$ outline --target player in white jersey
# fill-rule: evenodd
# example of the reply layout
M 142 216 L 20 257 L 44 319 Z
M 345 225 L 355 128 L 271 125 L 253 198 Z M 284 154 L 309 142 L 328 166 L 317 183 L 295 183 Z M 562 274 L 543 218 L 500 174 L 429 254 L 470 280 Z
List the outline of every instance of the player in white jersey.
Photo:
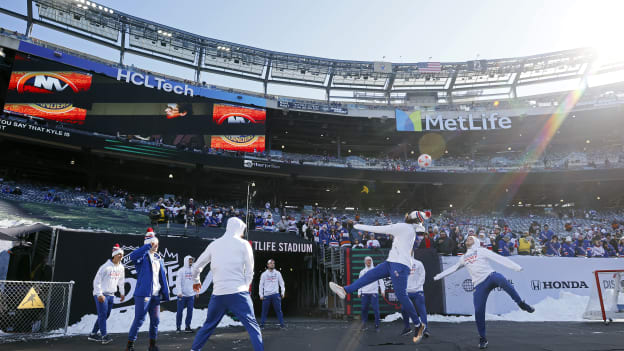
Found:
M 108 260 L 100 266 L 93 281 L 93 294 L 96 306 L 98 317 L 88 339 L 106 344 L 113 341 L 107 333 L 107 327 L 106 322 L 111 312 L 114 302 L 114 294 L 118 289 L 120 293 L 120 302 L 124 301 L 125 268 L 121 263 L 124 253 L 119 244 L 115 244 L 112 250 L 112 258 Z M 98 335 L 98 331 L 101 331 L 101 335 Z
M 422 262 L 412 257 L 412 264 L 410 268 L 410 274 L 408 278 L 407 291 L 409 299 L 411 300 L 417 312 L 422 323 L 425 325 L 424 336 L 429 337 L 430 333 L 428 328 L 427 319 L 427 313 L 425 304 L 424 285 L 426 274 L 424 266 Z M 409 321 L 409 314 L 402 312 L 404 324 L 404 329 L 400 335 L 408 335 L 411 331 Z
M 381 279 L 358 289 L 358 295 L 361 299 L 361 317 L 362 325 L 361 329 L 365 329 L 365 325 L 368 318 L 368 311 L 369 305 L 372 305 L 375 318 L 375 330 L 379 332 L 380 317 L 378 295 L 380 291 L 382 297 L 385 297 L 385 282 Z M 365 268 L 360 271 L 359 278 L 362 278 L 365 274 L 374 269 L 373 258 L 367 255 L 364 260 L 365 262 Z
M 413 211 L 405 216 L 405 223 L 400 223 L 383 226 L 372 226 L 357 224 L 353 228 L 357 230 L 393 235 L 392 247 L 386 261 L 378 265 L 361 278 L 350 285 L 343 287 L 333 282 L 329 283 L 329 288 L 342 299 L 361 288 L 373 282 L 386 277 L 390 277 L 397 298 L 401 305 L 401 309 L 407 312 L 415 325 L 413 340 L 414 344 L 420 342 L 422 338 L 424 330 L 424 324 L 420 321 L 417 311 L 407 295 L 407 282 L 410 271 L 412 251 L 416 235 L 416 232 L 424 232 L 425 230 L 421 223 L 426 219 L 430 218 L 431 214 L 430 212 Z
M 260 328 L 264 328 L 264 326 L 270 305 L 272 304 L 280 324 L 281 329 L 286 327 L 283 319 L 283 315 L 281 305 L 281 301 L 285 296 L 285 284 L 281 273 L 275 269 L 275 262 L 273 259 L 269 259 L 267 263 L 267 270 L 261 274 L 259 289 L 259 295 L 262 302 L 262 310 Z M 280 292 L 280 287 L 281 289 L 281 295 Z
M 433 280 L 439 280 L 453 273 L 464 266 L 467 269 L 472 280 L 474 287 L 473 301 L 475 310 L 475 319 L 480 337 L 479 347 L 483 349 L 487 348 L 488 342 L 486 337 L 485 318 L 485 312 L 487 299 L 490 292 L 494 289 L 498 287 L 504 290 L 518 305 L 521 309 L 530 313 L 534 313 L 534 308 L 523 301 L 515 289 L 503 275 L 494 271 L 489 264 L 488 259 L 494 261 L 510 269 L 517 271 L 521 271 L 522 267 L 509 259 L 493 252 L 487 249 L 481 248 L 479 240 L 475 237 L 470 236 L 466 240 L 466 245 L 468 249 L 465 255 L 459 258 L 458 262 L 444 271 L 435 276 Z

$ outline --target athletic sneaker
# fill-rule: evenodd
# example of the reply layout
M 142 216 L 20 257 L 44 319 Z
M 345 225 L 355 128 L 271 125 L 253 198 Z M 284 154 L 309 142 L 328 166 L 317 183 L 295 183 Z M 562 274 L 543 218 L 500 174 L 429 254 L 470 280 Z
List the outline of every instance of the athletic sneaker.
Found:
M 414 343 L 418 343 L 422 340 L 424 329 L 424 324 L 422 323 L 420 323 L 420 325 L 414 328 L 414 334 L 413 341 Z
M 380 332 L 380 328 L 377 324 L 375 327 L 375 332 L 379 333 Z
M 362 323 L 360 329 L 360 331 L 366 331 L 368 329 L 365 323 Z
M 400 334 L 400 336 L 405 336 L 410 335 L 412 331 L 410 327 L 406 327 L 408 328 L 404 328 Z
M 345 299 L 346 297 L 346 293 L 343 287 L 333 282 L 330 282 L 329 285 L 330 289 L 341 299 Z
M 91 341 L 99 342 L 101 341 L 101 337 L 99 333 L 90 333 L 88 337 L 88 340 Z
M 518 305 L 521 309 L 528 312 L 529 313 L 533 313 L 535 310 L 532 306 L 528 305 L 525 301 L 521 301 Z
M 181 333 L 181 329 L 180 328 L 176 328 L 176 334 L 180 334 Z
M 488 345 L 488 342 L 486 338 L 480 338 L 479 347 L 479 349 L 486 349 Z
M 287 329 L 287 326 L 285 324 L 281 324 L 280 327 L 280 329 Z
M 113 339 L 108 335 L 101 337 L 101 343 L 103 344 L 107 344 L 113 341 Z
M 188 326 L 187 326 L 184 331 L 186 333 L 193 333 L 194 331 Z
M 428 328 L 425 328 L 424 332 L 423 334 L 425 338 L 428 338 L 430 336 L 430 332 Z

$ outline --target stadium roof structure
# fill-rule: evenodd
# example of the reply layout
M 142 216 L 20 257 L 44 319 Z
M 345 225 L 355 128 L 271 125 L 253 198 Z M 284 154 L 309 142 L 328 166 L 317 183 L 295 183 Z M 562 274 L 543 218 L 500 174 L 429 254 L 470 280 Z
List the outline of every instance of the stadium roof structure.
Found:
M 200 74 L 204 72 L 234 77 L 263 83 L 265 96 L 270 83 L 321 89 L 325 91 L 327 101 L 353 98 L 358 101 L 389 104 L 404 104 L 408 101 L 438 104 L 518 98 L 518 88 L 536 84 L 580 80 L 589 75 L 624 70 L 624 63 L 591 68 L 598 56 L 592 48 L 582 48 L 523 57 L 436 63 L 432 62 L 402 63 L 342 60 L 278 52 L 206 37 L 140 18 L 85 0 L 27 0 L 27 15 L 0 8 L 0 12 L 27 21 L 26 35 L 30 36 L 34 23 L 118 50 L 119 64 L 124 65 L 124 54 L 129 53 L 192 69 L 195 73 L 195 82 L 201 85 Z M 34 17 L 33 2 L 38 9 L 38 18 Z

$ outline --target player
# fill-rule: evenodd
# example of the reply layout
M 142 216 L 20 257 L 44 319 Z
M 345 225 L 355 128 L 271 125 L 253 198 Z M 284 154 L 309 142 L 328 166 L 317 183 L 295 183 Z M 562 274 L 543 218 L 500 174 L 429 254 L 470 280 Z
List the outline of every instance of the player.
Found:
M 129 331 L 128 340 L 126 351 L 134 351 L 134 343 L 137 339 L 138 331 L 144 322 L 146 314 L 150 316 L 149 339 L 150 337 L 148 351 L 158 351 L 156 344 L 156 340 L 158 332 L 160 305 L 162 301 L 169 301 L 169 292 L 168 281 L 165 272 L 163 260 L 158 252 L 159 242 L 152 228 L 148 228 L 144 240 L 144 245 L 130 254 L 130 258 L 137 270 L 137 280 L 134 293 L 135 311 L 134 320 Z
M 407 291 L 409 299 L 411 300 L 418 314 L 421 321 L 425 326 L 424 337 L 429 337 L 430 333 L 428 327 L 424 291 L 423 287 L 424 285 L 426 274 L 424 266 L 422 262 L 412 257 L 412 261 L 410 273 L 408 280 Z M 407 313 L 403 311 L 402 316 L 404 324 L 404 329 L 400 335 L 407 335 L 411 332 L 409 321 L 409 317 Z
M 102 342 L 100 343 L 105 344 L 112 342 L 112 338 L 107 333 L 106 321 L 110 315 L 114 302 L 114 294 L 118 288 L 120 295 L 120 303 L 125 300 L 124 289 L 125 277 L 124 266 L 120 263 L 124 253 L 118 244 L 114 244 L 112 251 L 112 258 L 108 260 L 100 266 L 93 281 L 93 293 L 98 316 L 92 331 L 87 340 Z M 101 330 L 101 336 L 97 334 Z
M 413 244 L 416 236 L 416 232 L 424 232 L 425 229 L 421 223 L 426 219 L 430 218 L 431 214 L 430 212 L 413 211 L 405 216 L 405 223 L 400 223 L 383 226 L 374 226 L 355 224 L 354 229 L 376 233 L 389 234 L 393 237 L 392 247 L 389 253 L 387 260 L 374 268 L 361 278 L 355 281 L 353 284 L 343 287 L 333 282 L 329 283 L 329 288 L 343 300 L 347 294 L 355 292 L 360 288 L 385 277 L 390 277 L 395 291 L 396 296 L 401 305 L 402 310 L 406 311 L 415 325 L 413 340 L 414 344 L 420 342 L 422 338 L 424 329 L 424 324 L 420 322 L 417 312 L 414 306 L 407 295 L 407 282 L 410 271 Z
M 176 330 L 177 334 L 181 332 L 182 315 L 185 308 L 186 310 L 185 328 L 184 333 L 192 333 L 191 324 L 194 307 L 195 296 L 196 294 L 193 289 L 192 266 L 195 259 L 191 256 L 186 256 L 184 259 L 184 266 L 177 271 L 176 278 L 176 286 L 175 291 L 177 295 Z
M 468 249 L 467 253 L 459 259 L 457 263 L 434 277 L 434 280 L 439 280 L 453 273 L 462 267 L 466 267 L 469 273 L 475 288 L 473 296 L 473 300 L 475 311 L 475 319 L 480 337 L 479 348 L 484 350 L 489 345 L 486 337 L 485 318 L 485 311 L 487 299 L 490 292 L 495 288 L 499 287 L 509 294 L 512 299 L 516 302 L 521 309 L 530 313 L 534 313 L 534 308 L 523 301 L 514 288 L 503 275 L 494 271 L 488 262 L 488 259 L 494 261 L 506 267 L 520 272 L 523 268 L 509 259 L 482 248 L 476 237 L 469 237 L 466 241 L 466 245 Z
M 251 298 L 249 292 L 249 287 L 252 282 L 254 270 L 254 260 L 251 245 L 246 241 L 242 239 L 246 226 L 238 217 L 232 217 L 227 220 L 226 231 L 222 237 L 211 243 L 200 256 L 194 265 L 192 271 L 195 291 L 199 292 L 201 288 L 200 273 L 209 262 L 213 276 L 213 292 L 209 304 L 205 323 L 197 333 L 192 346 L 192 350 L 199 351 L 208 340 L 228 309 L 234 313 L 249 333 L 254 351 L 264 351 L 263 343 L 260 329 L 255 317 Z
M 361 299 L 361 318 L 362 324 L 361 329 L 364 330 L 368 316 L 368 311 L 369 305 L 372 305 L 375 318 L 375 331 L 379 332 L 380 318 L 378 295 L 380 291 L 382 297 L 385 297 L 385 285 L 382 279 L 380 279 L 365 286 L 359 289 L 358 290 L 358 295 Z M 361 278 L 368 272 L 374 268 L 374 266 L 372 257 L 368 256 L 364 258 L 365 268 L 360 271 L 359 278 Z
M 285 328 L 281 306 L 281 301 L 285 296 L 285 284 L 281 274 L 279 271 L 275 270 L 275 262 L 273 259 L 269 259 L 267 263 L 267 269 L 261 275 L 259 287 L 259 294 L 262 301 L 262 313 L 261 317 L 260 328 L 264 328 L 264 326 L 270 305 L 272 304 L 280 324 L 280 328 Z M 281 289 L 281 295 L 280 292 L 280 287 Z

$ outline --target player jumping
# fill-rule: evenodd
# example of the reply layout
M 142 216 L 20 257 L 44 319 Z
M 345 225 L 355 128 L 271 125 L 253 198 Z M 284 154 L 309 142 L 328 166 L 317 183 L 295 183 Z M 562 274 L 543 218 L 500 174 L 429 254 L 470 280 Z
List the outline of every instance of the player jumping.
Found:
M 488 259 L 496 262 L 510 269 L 520 272 L 523 268 L 509 259 L 494 253 L 489 250 L 480 247 L 480 242 L 476 237 L 470 236 L 466 240 L 466 246 L 468 250 L 458 261 L 456 264 L 435 276 L 433 280 L 439 280 L 453 273 L 462 267 L 466 267 L 472 280 L 474 287 L 473 301 L 475 310 L 475 319 L 480 337 L 479 348 L 484 349 L 488 347 L 488 342 L 486 338 L 485 315 L 486 304 L 489 293 L 494 289 L 498 287 L 502 288 L 518 305 L 521 309 L 530 313 L 534 313 L 534 308 L 523 301 L 515 289 L 503 275 L 493 270 L 489 264 Z
M 407 313 L 415 325 L 413 340 L 414 344 L 420 342 L 422 338 L 425 325 L 420 320 L 417 312 L 407 294 L 407 283 L 410 272 L 413 245 L 416 236 L 416 232 L 424 232 L 425 230 L 421 223 L 426 219 L 430 218 L 431 214 L 430 212 L 413 211 L 405 216 L 405 223 L 400 223 L 383 226 L 372 226 L 357 224 L 353 228 L 357 230 L 393 235 L 393 240 L 392 247 L 389 253 L 387 260 L 369 271 L 361 278 L 356 280 L 353 284 L 343 287 L 333 282 L 329 282 L 330 289 L 342 299 L 366 285 L 386 277 L 390 277 L 395 291 L 396 296 L 401 305 L 401 309 Z

